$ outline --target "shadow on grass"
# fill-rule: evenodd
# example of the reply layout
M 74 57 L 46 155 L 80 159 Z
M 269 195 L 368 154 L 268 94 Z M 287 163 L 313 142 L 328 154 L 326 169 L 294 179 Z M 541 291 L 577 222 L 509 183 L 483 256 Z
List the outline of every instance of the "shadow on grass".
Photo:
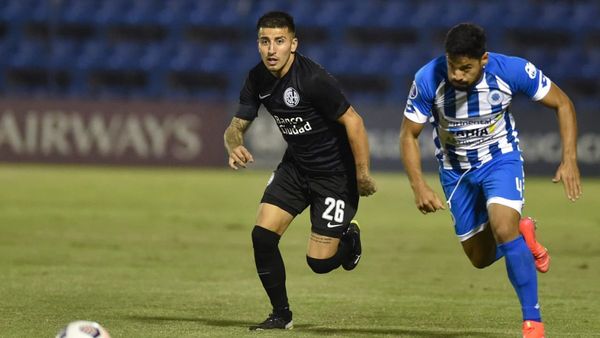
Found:
M 167 321 L 179 321 L 196 322 L 204 324 L 209 326 L 228 327 L 233 327 L 237 326 L 241 327 L 248 326 L 256 324 L 256 322 L 219 319 L 212 319 L 196 317 L 166 316 L 153 316 L 133 315 L 126 318 L 138 321 L 142 321 L 150 323 L 155 323 Z
M 434 330 L 421 329 L 401 328 L 342 328 L 318 326 L 311 324 L 295 324 L 293 330 L 300 332 L 310 332 L 322 334 L 330 334 L 387 335 L 407 335 L 417 337 L 483 337 L 487 338 L 500 337 L 506 337 L 503 335 L 490 333 L 478 332 L 474 330 L 452 330 L 456 332 L 444 332 L 440 329 Z M 180 321 L 197 322 L 205 325 L 219 327 L 239 327 L 243 329 L 249 326 L 256 324 L 256 322 L 252 321 L 217 319 L 197 317 L 165 316 L 147 316 L 135 315 L 127 317 L 130 319 L 147 322 Z

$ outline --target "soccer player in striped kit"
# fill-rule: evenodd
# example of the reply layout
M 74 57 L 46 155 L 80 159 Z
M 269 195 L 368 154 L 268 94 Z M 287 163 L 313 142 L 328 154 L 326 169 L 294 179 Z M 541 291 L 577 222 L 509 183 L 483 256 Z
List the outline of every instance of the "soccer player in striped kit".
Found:
M 455 225 L 455 231 L 467 256 L 476 268 L 485 268 L 504 256 L 508 275 L 520 301 L 523 318 L 523 336 L 529 338 L 544 337 L 544 330 L 538 300 L 536 267 L 540 272 L 547 272 L 550 258 L 547 251 L 535 238 L 535 224 L 531 218 L 521 218 L 524 186 L 523 162 L 515 122 L 509 109 L 513 96 L 520 93 L 556 111 L 558 119 L 562 144 L 562 159 L 553 181 L 562 181 L 569 200 L 574 201 L 581 196 L 580 176 L 576 158 L 576 113 L 572 102 L 563 91 L 531 63 L 522 58 L 487 52 L 485 31 L 475 24 L 463 23 L 452 28 L 447 34 L 445 42 L 445 54 L 424 65 L 416 74 L 406 105 L 400 135 L 401 156 L 414 194 L 417 207 L 424 214 L 445 208 L 444 203 L 427 184 L 422 175 L 418 138 L 428 120 L 434 126 L 433 136 L 440 167 L 440 179 Z

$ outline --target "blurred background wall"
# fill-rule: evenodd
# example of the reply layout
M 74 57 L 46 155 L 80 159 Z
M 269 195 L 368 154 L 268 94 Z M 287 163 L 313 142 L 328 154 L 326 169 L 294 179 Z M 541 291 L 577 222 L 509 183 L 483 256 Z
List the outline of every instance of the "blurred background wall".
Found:
M 227 164 L 221 136 L 236 108 L 238 95 L 248 70 L 259 61 L 256 43 L 255 21 L 268 10 L 285 10 L 295 17 L 300 44 L 299 51 L 320 63 L 338 79 L 350 100 L 364 118 L 369 132 L 374 170 L 400 170 L 397 135 L 407 94 L 415 71 L 427 61 L 443 52 L 443 39 L 447 29 L 463 21 L 475 22 L 487 30 L 489 51 L 521 56 L 531 61 L 571 96 L 577 108 L 580 128 L 579 157 L 583 173 L 600 175 L 600 0 L 507 0 L 493 1 L 460 0 L 450 1 L 425 0 L 113 0 L 0 0 L 0 162 L 57 162 L 162 165 L 223 166 Z M 556 120 L 552 111 L 521 97 L 512 105 L 529 173 L 551 175 L 560 159 L 560 142 Z M 261 111 L 262 117 L 255 121 L 246 141 L 262 167 L 271 167 L 278 161 L 285 146 L 271 118 Z M 425 156 L 424 168 L 434 171 L 436 166 L 432 156 Z M 433 151 L 430 137 L 424 134 L 422 146 Z

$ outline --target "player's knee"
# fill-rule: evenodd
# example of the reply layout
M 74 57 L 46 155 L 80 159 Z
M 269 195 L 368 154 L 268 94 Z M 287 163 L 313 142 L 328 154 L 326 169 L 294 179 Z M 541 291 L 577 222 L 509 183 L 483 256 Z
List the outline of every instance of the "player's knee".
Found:
M 325 259 L 318 259 L 306 256 L 308 265 L 315 273 L 322 274 L 327 273 L 339 267 L 341 263 L 337 257 L 335 256 Z
M 485 257 L 477 256 L 475 257 L 469 257 L 470 261 L 474 267 L 478 269 L 482 269 L 485 268 L 493 263 L 493 260 L 488 259 Z
M 277 233 L 256 225 L 252 231 L 252 239 L 254 250 L 271 250 L 277 248 L 280 237 Z

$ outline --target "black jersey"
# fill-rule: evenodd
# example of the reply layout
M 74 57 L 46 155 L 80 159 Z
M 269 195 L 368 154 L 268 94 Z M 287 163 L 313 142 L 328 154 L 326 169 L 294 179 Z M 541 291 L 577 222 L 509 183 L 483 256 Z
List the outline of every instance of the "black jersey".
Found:
M 350 106 L 336 80 L 319 65 L 308 58 L 296 53 L 293 63 L 286 75 L 279 79 L 271 74 L 261 62 L 250 71 L 240 95 L 240 105 L 236 117 L 250 121 L 256 118 L 260 104 L 264 105 L 277 124 L 288 146 L 283 161 L 294 161 L 301 170 L 310 173 L 331 173 L 354 170 L 354 158 L 350 148 L 345 128 L 337 120 Z

